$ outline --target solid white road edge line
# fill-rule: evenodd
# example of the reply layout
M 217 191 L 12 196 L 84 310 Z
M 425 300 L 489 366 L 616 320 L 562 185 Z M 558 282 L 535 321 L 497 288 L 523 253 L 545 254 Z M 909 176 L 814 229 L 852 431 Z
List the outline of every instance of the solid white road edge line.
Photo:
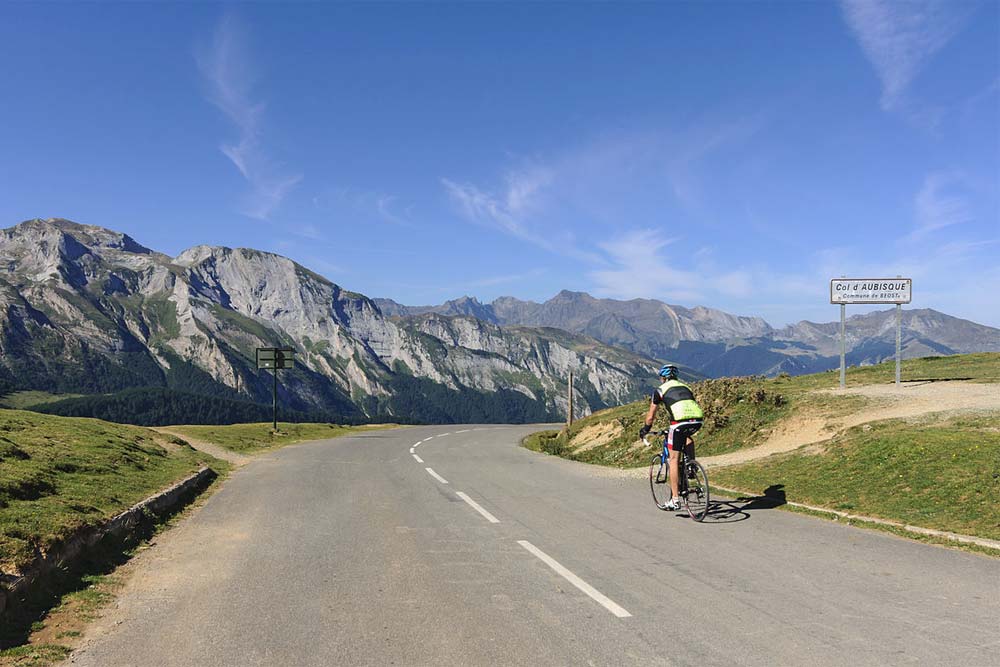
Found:
M 424 463 L 424 462 L 418 455 L 414 454 L 413 453 L 413 458 L 419 463 Z
M 629 612 L 608 598 L 529 542 L 525 540 L 518 540 L 518 544 L 537 557 L 572 584 L 600 604 L 617 617 L 623 618 L 632 616 Z
M 432 476 L 436 479 L 443 484 L 448 484 L 448 481 L 435 472 L 432 468 L 428 467 L 424 469 Z
M 491 523 L 499 523 L 499 520 L 493 515 L 469 497 L 469 496 L 462 492 L 456 492 L 456 495 L 463 499 L 463 500 L 484 517 Z

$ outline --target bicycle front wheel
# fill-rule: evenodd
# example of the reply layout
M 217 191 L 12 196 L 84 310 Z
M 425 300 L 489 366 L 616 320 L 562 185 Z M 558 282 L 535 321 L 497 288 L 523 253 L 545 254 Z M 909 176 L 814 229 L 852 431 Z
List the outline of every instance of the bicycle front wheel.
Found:
M 687 492 L 685 496 L 685 505 L 691 518 L 699 522 L 703 521 L 709 511 L 710 503 L 709 485 L 706 472 L 703 466 L 697 461 L 688 461 L 685 466 L 684 473 L 687 479 Z
M 650 466 L 649 472 L 650 486 L 654 501 L 658 508 L 665 510 L 667 504 L 671 497 L 671 489 L 669 481 L 669 462 L 665 460 L 662 454 L 653 456 Z

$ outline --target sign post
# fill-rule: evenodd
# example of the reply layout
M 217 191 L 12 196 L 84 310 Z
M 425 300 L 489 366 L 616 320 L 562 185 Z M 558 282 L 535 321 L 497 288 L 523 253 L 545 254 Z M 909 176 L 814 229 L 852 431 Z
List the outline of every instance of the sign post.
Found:
M 846 384 L 846 305 L 842 303 L 840 307 L 840 373 L 839 380 L 841 389 L 845 388 Z
M 570 371 L 568 381 L 568 406 L 567 425 L 567 429 L 572 426 L 573 420 L 573 414 L 574 410 L 573 403 L 574 380 L 572 371 Z
M 851 279 L 844 277 L 830 280 L 830 303 L 841 305 L 841 351 L 840 388 L 846 387 L 846 304 L 896 304 L 896 357 L 895 380 L 897 387 L 900 383 L 901 369 L 901 304 L 911 303 L 912 279 L 897 276 L 896 278 L 873 278 Z
M 272 406 L 273 430 L 277 432 L 277 371 L 294 367 L 295 351 L 291 348 L 256 348 L 256 364 L 258 369 L 269 369 L 272 373 Z

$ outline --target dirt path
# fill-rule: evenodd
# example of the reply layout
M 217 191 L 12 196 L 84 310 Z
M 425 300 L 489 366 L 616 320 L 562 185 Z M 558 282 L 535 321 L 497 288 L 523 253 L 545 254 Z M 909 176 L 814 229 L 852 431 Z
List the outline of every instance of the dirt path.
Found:
M 174 436 L 182 439 L 196 449 L 212 456 L 229 462 L 238 467 L 250 462 L 251 458 L 226 449 L 216 444 L 195 439 L 183 433 L 166 428 L 160 427 L 155 427 L 151 429 L 162 434 Z
M 817 415 L 793 417 L 782 423 L 761 446 L 721 455 L 698 459 L 708 466 L 719 466 L 740 464 L 828 439 L 839 431 L 868 422 L 888 419 L 913 418 L 937 412 L 954 413 L 972 411 L 1000 411 L 1000 385 L 952 381 L 918 384 L 890 385 L 872 385 L 842 390 L 824 390 L 822 392 L 840 396 L 861 396 L 869 399 L 869 403 L 862 410 L 840 415 Z

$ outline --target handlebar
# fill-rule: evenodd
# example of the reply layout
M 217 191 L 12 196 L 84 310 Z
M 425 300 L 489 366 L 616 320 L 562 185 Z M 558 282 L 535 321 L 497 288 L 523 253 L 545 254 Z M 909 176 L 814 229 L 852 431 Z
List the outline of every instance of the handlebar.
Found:
M 668 430 L 662 430 L 660 431 L 650 431 L 647 435 L 643 437 L 644 447 L 649 447 L 653 445 L 649 440 L 650 436 L 659 436 L 668 434 Z

